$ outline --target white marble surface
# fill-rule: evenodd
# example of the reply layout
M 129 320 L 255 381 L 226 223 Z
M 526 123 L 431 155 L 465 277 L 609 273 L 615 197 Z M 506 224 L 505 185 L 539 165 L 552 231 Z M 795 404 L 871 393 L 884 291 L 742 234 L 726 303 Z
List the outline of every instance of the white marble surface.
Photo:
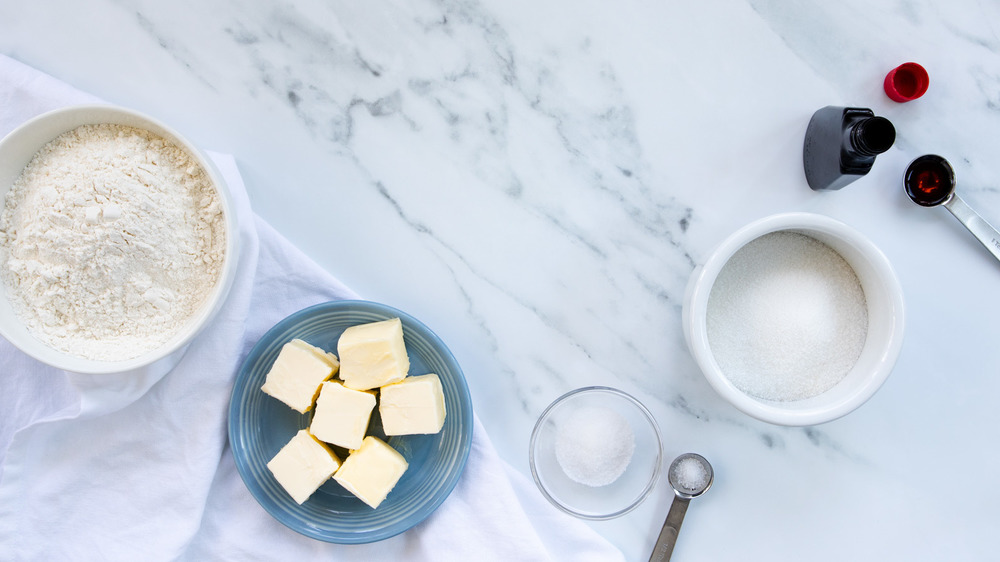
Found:
M 256 211 L 321 264 L 365 297 L 399 307 L 422 319 L 446 340 L 467 373 L 477 412 L 504 458 L 527 473 L 527 443 L 534 419 L 553 398 L 576 387 L 602 383 L 620 388 L 644 400 L 662 426 L 666 456 L 699 451 L 716 466 L 716 486 L 691 506 L 674 556 L 679 560 L 982 560 L 994 558 L 1000 463 L 1000 344 L 1000 266 L 944 209 L 924 210 L 908 202 L 899 185 L 905 165 L 921 153 L 938 152 L 956 165 L 961 195 L 992 223 L 1000 224 L 1000 7 L 996 2 L 785 2 L 732 0 L 698 2 L 590 1 L 263 1 L 0 1 L 0 52 L 113 102 L 157 116 L 207 148 L 236 155 Z M 781 428 L 747 418 L 713 394 L 686 350 L 680 328 L 680 303 L 689 273 L 727 233 L 760 216 L 791 209 L 823 213 L 852 225 L 878 244 L 897 268 L 907 303 L 906 341 L 894 373 L 873 400 L 843 419 L 813 428 Z M 868 106 L 895 123 L 899 139 L 868 176 L 839 192 L 818 194 L 807 189 L 801 166 L 801 138 L 812 111 L 827 104 Z M 665 478 L 649 501 L 623 519 L 593 524 L 632 560 L 645 560 L 670 502 Z M 880 91 L 883 74 L 906 59 L 922 63 L 931 73 L 930 91 L 915 103 L 895 104 Z

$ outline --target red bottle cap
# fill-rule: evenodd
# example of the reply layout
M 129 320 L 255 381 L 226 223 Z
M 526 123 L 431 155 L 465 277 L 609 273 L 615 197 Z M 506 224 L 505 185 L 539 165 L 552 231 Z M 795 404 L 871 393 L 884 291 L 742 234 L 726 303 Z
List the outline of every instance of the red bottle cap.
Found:
M 886 76 L 884 82 L 884 89 L 889 98 L 897 102 L 907 102 L 921 97 L 927 90 L 929 83 L 929 77 L 927 71 L 919 64 L 912 62 L 907 62 L 891 70 Z

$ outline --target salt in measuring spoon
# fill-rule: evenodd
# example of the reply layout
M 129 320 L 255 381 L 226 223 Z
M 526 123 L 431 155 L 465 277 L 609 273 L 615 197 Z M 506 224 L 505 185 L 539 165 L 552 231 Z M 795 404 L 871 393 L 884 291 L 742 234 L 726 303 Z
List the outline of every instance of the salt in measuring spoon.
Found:
M 672 503 L 658 538 L 648 562 L 665 562 L 669 560 L 675 545 L 690 499 L 700 496 L 710 488 L 714 479 L 714 473 L 711 465 L 703 456 L 693 453 L 686 453 L 677 457 L 671 464 L 668 470 L 668 480 L 675 493 Z
M 986 248 L 996 258 L 1000 261 L 1000 233 L 977 213 L 955 193 L 956 182 L 954 170 L 945 158 L 935 155 L 929 154 L 918 157 L 907 167 L 903 181 L 905 191 L 912 201 L 924 207 L 933 207 L 942 205 L 956 217 Z

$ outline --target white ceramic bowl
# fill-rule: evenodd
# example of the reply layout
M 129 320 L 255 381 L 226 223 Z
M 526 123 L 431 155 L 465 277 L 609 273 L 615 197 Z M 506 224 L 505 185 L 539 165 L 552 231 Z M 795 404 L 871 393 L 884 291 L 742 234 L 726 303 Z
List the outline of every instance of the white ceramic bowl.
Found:
M 723 241 L 710 255 L 704 265 L 696 268 L 689 282 L 683 306 L 683 330 L 691 353 L 710 384 L 720 395 L 744 413 L 770 423 L 792 426 L 816 425 L 836 419 L 854 410 L 868 400 L 882 385 L 892 370 L 901 348 L 904 328 L 904 308 L 900 284 L 887 258 L 873 243 L 855 230 L 840 222 L 825 216 L 807 213 L 786 213 L 763 218 L 742 228 Z M 868 331 L 860 356 L 853 367 L 841 381 L 825 392 L 806 399 L 790 401 L 775 401 L 758 398 L 743 392 L 726 377 L 713 355 L 707 332 L 707 311 L 710 293 L 720 272 L 732 256 L 747 243 L 763 235 L 779 231 L 788 231 L 807 235 L 828 245 L 840 254 L 855 271 L 865 295 L 868 312 Z
M 0 203 L 5 197 L 13 183 L 36 152 L 59 135 L 82 125 L 108 123 L 135 127 L 147 130 L 173 142 L 187 151 L 205 171 L 218 193 L 223 212 L 227 239 L 223 266 L 215 286 L 204 304 L 173 337 L 160 347 L 135 358 L 121 361 L 100 361 L 83 358 L 54 349 L 32 336 L 12 309 L 7 297 L 5 284 L 0 283 L 0 334 L 25 353 L 44 363 L 67 371 L 88 374 L 115 374 L 128 373 L 156 375 L 170 370 L 180 359 L 193 338 L 200 332 L 220 308 L 228 293 L 235 275 L 238 255 L 238 233 L 236 212 L 224 179 L 205 155 L 179 134 L 159 121 L 133 111 L 110 105 L 83 105 L 58 109 L 29 120 L 0 140 Z

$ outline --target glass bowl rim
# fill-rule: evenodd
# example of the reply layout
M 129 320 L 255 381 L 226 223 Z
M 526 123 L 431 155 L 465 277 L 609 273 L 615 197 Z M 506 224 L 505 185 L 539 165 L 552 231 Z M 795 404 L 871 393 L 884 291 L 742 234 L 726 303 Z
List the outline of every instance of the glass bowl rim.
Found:
M 663 449 L 661 432 L 652 414 L 644 404 L 630 394 L 615 388 L 604 386 L 588 386 L 572 390 L 560 396 L 547 406 L 539 416 L 532 431 L 529 444 L 529 465 L 532 476 L 539 490 L 548 501 L 563 512 L 582 519 L 599 521 L 617 518 L 634 510 L 648 497 L 658 481 L 662 466 Z M 556 407 L 570 399 L 582 394 L 592 393 L 608 393 L 624 399 L 638 410 L 646 420 L 656 437 L 656 460 L 648 482 L 633 502 L 622 508 L 606 514 L 594 514 L 577 511 L 561 502 L 550 493 L 539 476 L 535 458 L 535 452 L 540 431 L 545 422 Z

